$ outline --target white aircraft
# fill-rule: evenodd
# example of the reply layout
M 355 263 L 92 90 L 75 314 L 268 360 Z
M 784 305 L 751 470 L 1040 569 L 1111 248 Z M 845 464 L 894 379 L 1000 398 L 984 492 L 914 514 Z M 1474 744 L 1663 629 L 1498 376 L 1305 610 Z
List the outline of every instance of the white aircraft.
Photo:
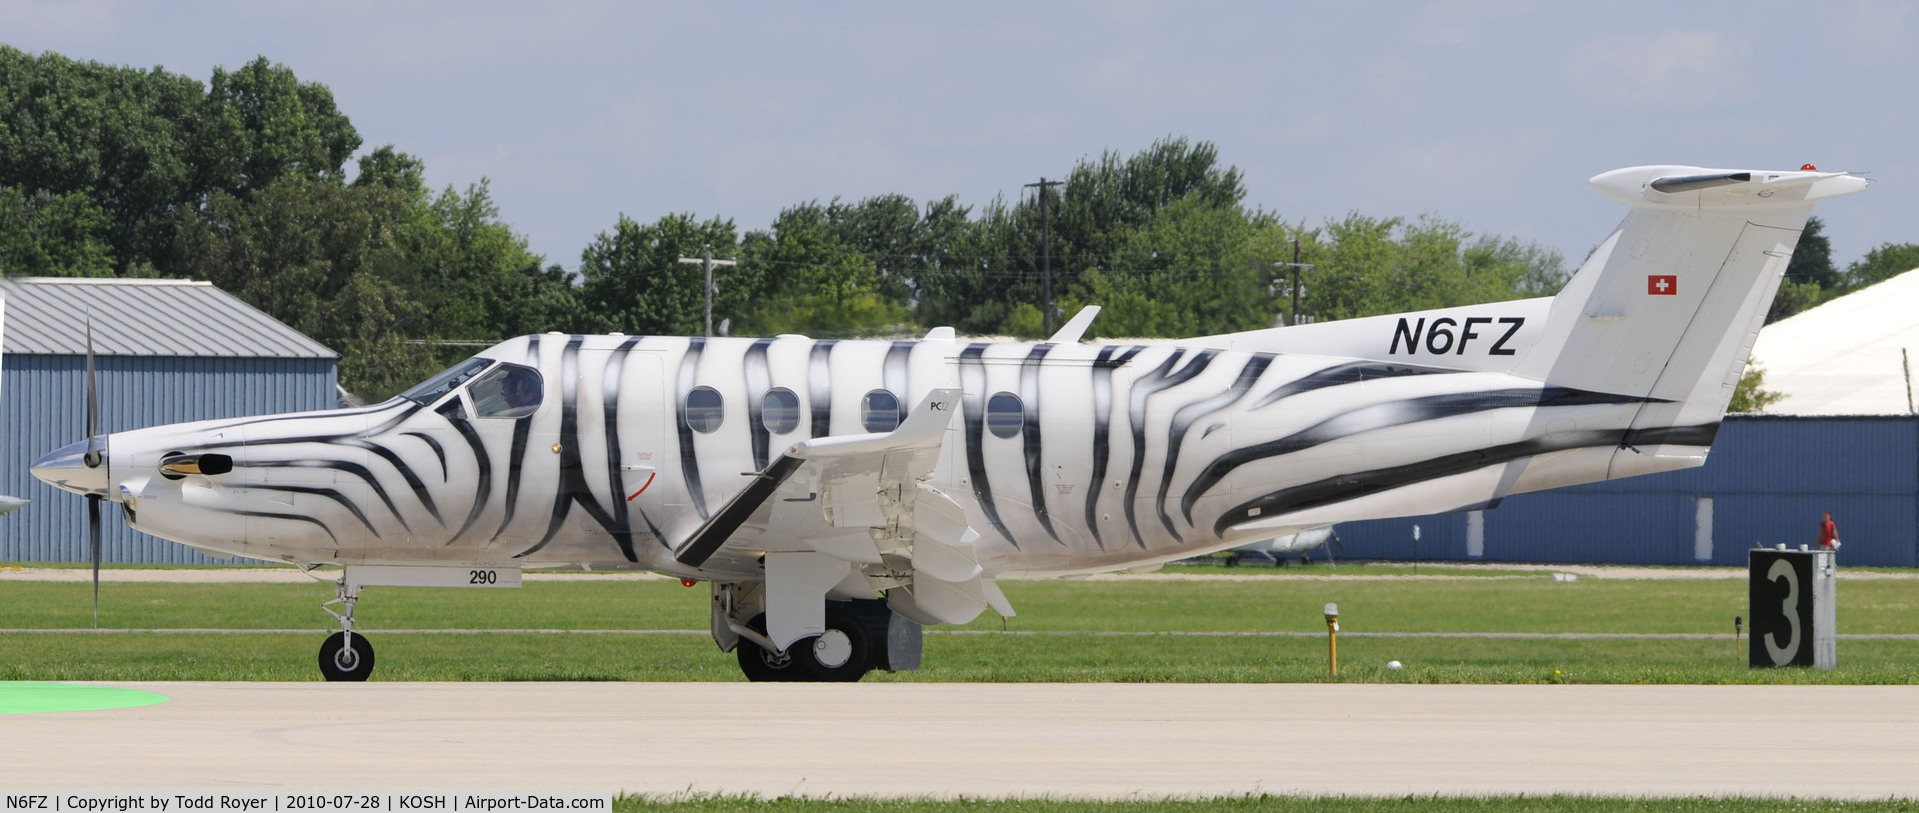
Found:
M 1227 564 L 1236 566 L 1251 560 L 1269 560 L 1276 565 L 1284 564 L 1292 558 L 1308 559 L 1311 552 L 1324 546 L 1336 536 L 1331 526 L 1307 529 L 1234 547 L 1228 553 Z
M 367 585 L 517 587 L 523 567 L 638 568 L 711 583 L 712 637 L 755 680 L 855 680 L 872 668 L 915 668 L 919 625 L 969 622 L 987 607 L 1013 615 L 995 580 L 1010 573 L 1067 575 L 1148 566 L 1342 521 L 1486 508 L 1510 494 L 1701 465 L 1813 202 L 1862 190 L 1867 180 L 1846 173 L 1653 166 L 1606 172 L 1589 183 L 1631 209 L 1558 296 L 1145 344 L 1081 345 L 1084 313 L 1046 343 L 963 343 L 942 327 L 915 341 L 536 335 L 507 340 L 384 403 L 364 408 L 184 424 L 99 435 L 91 408 L 88 438 L 40 458 L 32 473 L 71 492 L 120 503 L 132 527 L 206 551 L 312 567 L 340 564 L 335 632 L 319 655 L 328 679 L 364 679 L 373 667 L 373 650 L 353 628 L 353 608 Z

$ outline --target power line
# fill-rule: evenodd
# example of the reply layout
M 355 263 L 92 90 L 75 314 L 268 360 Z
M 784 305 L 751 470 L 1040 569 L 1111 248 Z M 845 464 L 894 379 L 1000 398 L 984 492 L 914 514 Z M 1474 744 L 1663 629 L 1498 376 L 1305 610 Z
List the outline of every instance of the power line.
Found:
M 704 248 L 702 258 L 679 257 L 678 262 L 684 264 L 701 264 L 704 271 L 704 335 L 710 337 L 714 336 L 712 315 L 714 287 L 712 270 L 714 265 L 732 266 L 736 264 L 736 260 L 713 260 L 710 243 Z
M 1050 265 L 1050 222 L 1047 191 L 1049 187 L 1063 185 L 1062 181 L 1049 181 L 1043 177 L 1037 183 L 1025 184 L 1025 188 L 1037 187 L 1042 219 L 1042 243 L 1043 307 L 1043 332 L 1049 336 L 1053 334 L 1053 312 L 1052 281 Z

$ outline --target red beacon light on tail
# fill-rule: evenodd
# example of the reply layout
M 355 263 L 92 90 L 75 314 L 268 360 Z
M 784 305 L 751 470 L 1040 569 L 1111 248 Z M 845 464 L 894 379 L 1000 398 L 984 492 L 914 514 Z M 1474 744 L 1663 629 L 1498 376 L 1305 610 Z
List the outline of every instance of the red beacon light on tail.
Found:
M 1801 171 L 1817 171 L 1815 166 L 1810 163 L 1802 164 Z

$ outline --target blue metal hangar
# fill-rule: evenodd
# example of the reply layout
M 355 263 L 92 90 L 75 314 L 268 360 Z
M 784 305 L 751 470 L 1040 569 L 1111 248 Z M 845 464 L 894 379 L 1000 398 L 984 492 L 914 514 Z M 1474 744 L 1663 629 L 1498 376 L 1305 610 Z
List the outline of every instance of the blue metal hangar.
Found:
M 17 277 L 0 280 L 0 296 L 4 296 L 3 352 L 0 356 L 1 493 L 29 499 L 30 504 L 0 519 L 0 562 L 88 562 L 85 499 L 38 482 L 28 472 L 34 458 L 84 437 L 86 342 L 90 321 L 103 433 L 166 423 L 332 408 L 338 404 L 337 353 L 207 282 L 175 280 L 45 278 Z M 106 562 L 188 564 L 226 562 L 133 530 L 110 515 L 104 523 L 103 558 Z
M 1373 559 L 1422 559 L 1530 563 L 1704 564 L 1742 566 L 1752 546 L 1816 544 L 1822 512 L 1831 512 L 1842 544 L 1837 560 L 1843 565 L 1919 567 L 1919 414 L 1915 414 L 1910 350 L 1919 350 L 1919 270 L 1914 270 L 1763 327 L 1752 348 L 1752 363 L 1767 373 L 1762 388 L 1781 397 L 1766 413 L 1727 416 L 1703 467 L 1509 497 L 1496 510 L 1343 524 L 1336 529 L 1347 557 Z
M 1492 510 L 1345 523 L 1335 526 L 1340 542 L 1333 554 L 1355 559 L 1529 563 L 1744 566 L 1749 547 L 1817 543 L 1822 512 L 1832 512 L 1842 544 L 1839 565 L 1919 567 L 1919 415 L 1732 415 L 1725 418 L 1703 467 L 1510 496 Z

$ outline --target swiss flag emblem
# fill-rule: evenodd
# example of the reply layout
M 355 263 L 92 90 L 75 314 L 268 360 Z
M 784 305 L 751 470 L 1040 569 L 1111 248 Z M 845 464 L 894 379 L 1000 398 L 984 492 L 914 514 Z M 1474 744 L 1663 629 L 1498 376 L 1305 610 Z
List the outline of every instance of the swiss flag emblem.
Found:
M 1675 275 L 1648 275 L 1648 295 L 1676 295 L 1677 279 Z

